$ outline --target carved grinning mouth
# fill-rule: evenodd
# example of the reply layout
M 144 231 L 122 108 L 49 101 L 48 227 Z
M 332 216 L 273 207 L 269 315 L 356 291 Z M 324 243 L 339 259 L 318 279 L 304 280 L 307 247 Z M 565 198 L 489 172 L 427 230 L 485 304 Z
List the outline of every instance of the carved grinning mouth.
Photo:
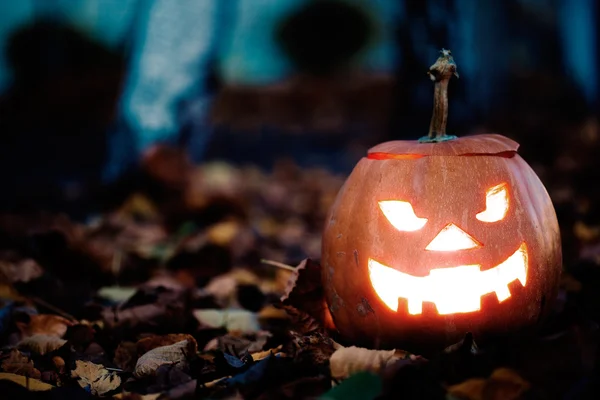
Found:
M 426 301 L 434 303 L 440 315 L 480 311 L 482 295 L 495 292 L 500 303 L 512 296 L 507 285 L 518 279 L 524 287 L 527 281 L 528 255 L 526 244 L 522 243 L 518 249 L 504 261 L 492 268 L 484 271 L 480 271 L 481 265 L 466 265 L 449 268 L 431 269 L 429 275 L 422 277 L 416 277 L 391 268 L 373 259 L 369 258 L 368 262 L 371 284 L 380 298 L 392 311 L 398 311 L 398 299 L 403 298 L 407 300 L 409 314 L 416 315 L 422 313 L 422 302 Z

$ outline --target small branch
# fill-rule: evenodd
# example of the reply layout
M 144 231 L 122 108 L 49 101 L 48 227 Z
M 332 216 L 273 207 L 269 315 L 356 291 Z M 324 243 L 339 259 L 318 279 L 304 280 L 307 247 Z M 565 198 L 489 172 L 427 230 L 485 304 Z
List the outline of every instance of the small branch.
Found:
M 37 297 L 30 297 L 31 300 L 35 303 L 50 310 L 59 315 L 73 322 L 77 322 L 78 321 L 75 317 L 43 300 Z
M 275 266 L 275 267 L 283 269 L 294 272 L 297 272 L 297 268 L 274 260 L 261 259 L 260 262 L 267 265 Z
M 431 67 L 428 72 L 431 80 L 435 82 L 434 93 L 434 99 L 433 112 L 428 135 L 420 139 L 421 142 L 438 142 L 457 138 L 455 136 L 446 134 L 446 130 L 448 111 L 448 98 L 447 94 L 449 81 L 452 76 L 456 76 L 458 79 L 457 67 L 449 50 L 441 49 L 441 55 Z

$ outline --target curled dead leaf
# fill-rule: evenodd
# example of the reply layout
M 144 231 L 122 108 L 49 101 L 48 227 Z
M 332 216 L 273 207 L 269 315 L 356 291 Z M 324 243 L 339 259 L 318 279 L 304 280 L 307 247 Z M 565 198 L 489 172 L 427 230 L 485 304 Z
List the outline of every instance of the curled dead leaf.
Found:
M 22 322 L 17 322 L 16 324 L 21 333 L 23 338 L 29 337 L 38 334 L 55 336 L 60 338 L 64 336 L 69 326 L 73 326 L 75 323 L 61 316 L 50 314 L 38 314 L 34 315 L 31 315 L 28 323 Z
M 310 259 L 304 259 L 298 266 L 289 279 L 285 294 L 280 298 L 284 305 L 288 305 L 306 313 L 312 317 L 323 327 L 329 330 L 335 330 L 335 326 L 325 300 L 323 286 L 321 280 L 321 265 Z
M 330 363 L 331 377 L 338 379 L 344 379 L 353 374 L 358 372 L 367 371 L 376 373 L 399 360 L 404 359 L 410 356 L 407 352 L 400 350 L 372 350 L 353 346 L 351 347 L 342 347 L 337 349 L 331 356 Z
M 76 360 L 76 368 L 70 372 L 73 378 L 77 378 L 79 384 L 83 389 L 88 387 L 93 395 L 101 396 L 109 392 L 118 388 L 121 384 L 121 378 L 113 372 L 108 371 L 104 366 L 86 361 Z
M 4 360 L 1 365 L 4 372 L 11 373 L 18 375 L 27 376 L 31 378 L 37 379 L 41 379 L 41 372 L 34 367 L 34 362 L 32 361 L 26 356 L 21 353 L 16 349 L 12 349 L 9 355 L 9 357 Z
M 478 378 L 473 378 L 459 384 L 453 385 L 447 388 L 448 393 L 457 398 L 468 400 L 499 399 L 513 400 L 520 399 L 530 387 L 530 384 L 514 371 L 507 368 L 497 368 L 488 379 Z
M 18 343 L 17 348 L 30 351 L 42 355 L 46 354 L 55 350 L 63 346 L 67 341 L 56 336 L 49 335 L 43 334 L 35 334 L 35 335 L 28 337 L 24 339 Z
M 134 371 L 134 376 L 139 378 L 145 376 L 151 376 L 155 374 L 157 369 L 162 365 L 167 364 L 175 364 L 180 367 L 184 367 L 187 366 L 187 359 L 195 350 L 196 343 L 185 340 L 171 345 L 159 347 L 149 351 L 140 357 L 137 361 Z

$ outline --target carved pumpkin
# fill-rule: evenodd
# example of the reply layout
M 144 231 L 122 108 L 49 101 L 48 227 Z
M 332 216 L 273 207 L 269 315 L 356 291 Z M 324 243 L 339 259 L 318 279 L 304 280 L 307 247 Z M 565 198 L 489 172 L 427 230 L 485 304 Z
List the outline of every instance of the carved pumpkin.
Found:
M 459 138 L 449 137 L 442 133 L 430 140 L 386 142 L 370 149 L 367 156 L 360 160 L 340 191 L 327 219 L 323 237 L 322 276 L 329 308 L 338 331 L 348 341 L 366 345 L 391 346 L 430 343 L 449 344 L 458 340 L 468 331 L 481 339 L 534 326 L 547 314 L 557 293 L 561 267 L 561 254 L 559 228 L 551 201 L 543 185 L 534 172 L 517 153 L 518 144 L 502 135 L 488 134 Z M 444 127 L 432 123 L 433 130 L 444 131 Z

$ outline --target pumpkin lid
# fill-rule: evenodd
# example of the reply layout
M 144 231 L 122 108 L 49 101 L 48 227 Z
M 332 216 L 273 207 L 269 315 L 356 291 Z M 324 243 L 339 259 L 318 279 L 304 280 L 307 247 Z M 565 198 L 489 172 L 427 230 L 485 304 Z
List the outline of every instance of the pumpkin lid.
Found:
M 368 158 L 373 159 L 392 159 L 415 158 L 426 156 L 471 156 L 480 155 L 511 156 L 515 154 L 519 146 L 518 143 L 504 136 L 497 134 L 481 134 L 470 136 L 460 137 L 455 139 L 436 143 L 424 143 L 417 140 L 401 140 L 384 142 L 375 146 L 368 150 Z

